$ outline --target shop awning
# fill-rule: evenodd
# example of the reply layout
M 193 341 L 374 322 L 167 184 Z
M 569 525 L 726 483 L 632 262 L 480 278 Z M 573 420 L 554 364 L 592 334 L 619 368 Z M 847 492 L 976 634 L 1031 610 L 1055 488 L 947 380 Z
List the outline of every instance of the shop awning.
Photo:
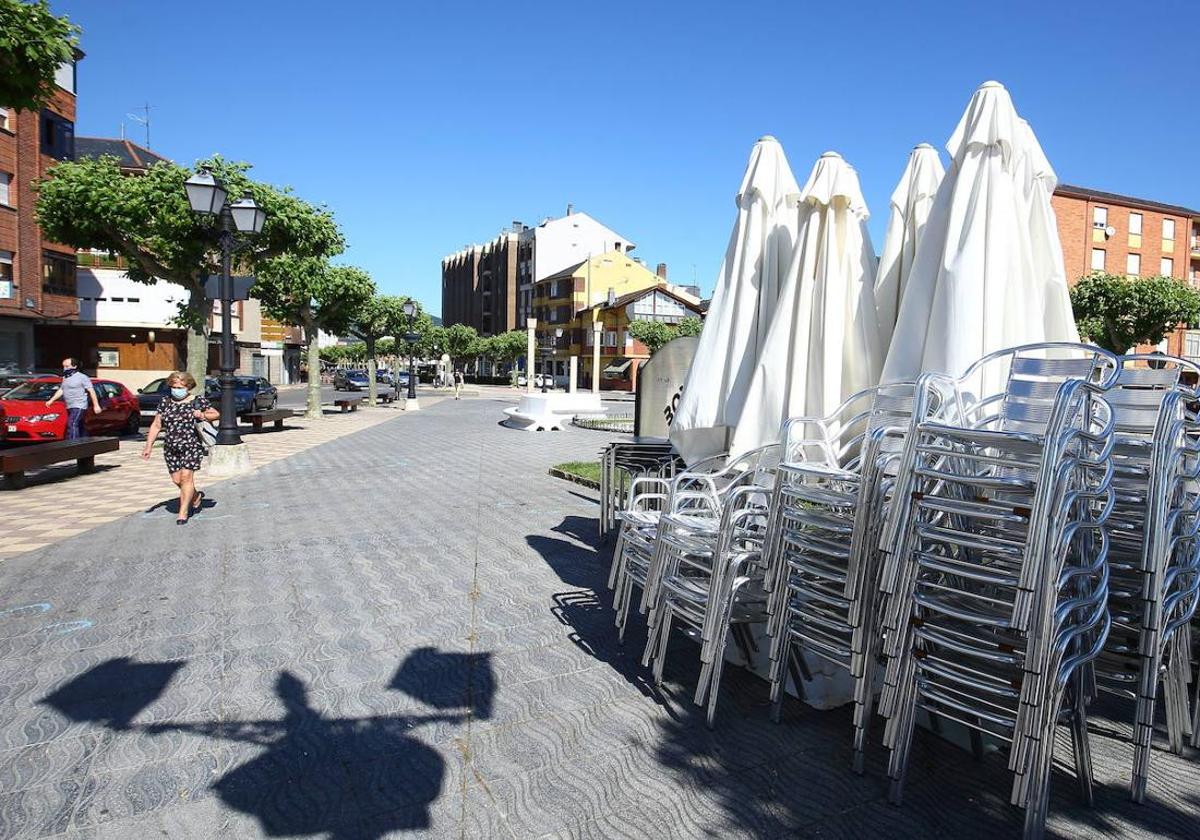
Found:
M 624 378 L 627 374 L 627 372 L 631 365 L 632 360 L 627 359 L 615 362 L 606 367 L 602 372 L 603 376 L 610 378 Z

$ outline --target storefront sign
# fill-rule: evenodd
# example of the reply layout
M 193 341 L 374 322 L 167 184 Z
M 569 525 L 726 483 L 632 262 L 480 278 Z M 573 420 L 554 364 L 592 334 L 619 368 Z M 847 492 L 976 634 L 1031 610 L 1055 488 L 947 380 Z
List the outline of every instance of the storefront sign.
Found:
M 698 337 L 688 336 L 674 339 L 662 347 L 638 369 L 634 433 L 639 436 L 665 438 L 679 401 L 685 379 L 698 345 Z

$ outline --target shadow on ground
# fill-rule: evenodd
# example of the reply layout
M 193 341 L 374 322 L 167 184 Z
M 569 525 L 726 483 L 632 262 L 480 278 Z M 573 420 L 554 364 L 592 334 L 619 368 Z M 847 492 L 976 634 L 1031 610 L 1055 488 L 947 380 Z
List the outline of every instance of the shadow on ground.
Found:
M 136 662 L 126 656 L 106 661 L 75 678 L 40 701 L 70 719 L 103 727 L 119 738 L 124 732 L 152 736 L 179 733 L 262 747 L 260 754 L 226 772 L 210 786 L 225 806 L 256 818 L 267 837 L 324 835 L 334 840 L 382 837 L 390 832 L 428 828 L 431 822 L 430 808 L 441 795 L 446 772 L 444 758 L 415 735 L 423 727 L 490 717 L 495 687 L 490 654 L 444 653 L 434 648 L 420 648 L 403 660 L 387 686 L 431 708 L 434 712 L 350 718 L 328 717 L 313 707 L 305 682 L 287 669 L 278 673 L 273 690 L 285 713 L 280 719 L 191 721 L 136 724 L 135 718 L 163 695 L 186 661 Z
M 982 760 L 925 730 L 915 738 L 902 807 L 887 803 L 887 751 L 879 741 L 883 721 L 876 719 L 865 774 L 852 773 L 851 710 L 847 707 L 822 712 L 789 698 L 781 724 L 771 723 L 766 682 L 741 667 L 726 668 L 715 730 L 706 729 L 703 710 L 691 703 L 699 673 L 698 648 L 682 635 L 671 641 L 662 688 L 640 661 L 646 638 L 643 617 L 632 615 L 624 646 L 618 643 L 607 582 L 613 542 L 600 543 L 595 519 L 570 515 L 552 530 L 563 536 L 527 535 L 527 541 L 564 583 L 576 588 L 555 594 L 551 611 L 568 629 L 571 642 L 609 666 L 659 706 L 654 759 L 674 777 L 683 803 L 684 791 L 702 789 L 704 798 L 719 803 L 727 824 L 757 837 L 964 837 L 1021 837 L 1024 813 L 1007 802 L 1012 782 L 1005 751 L 990 751 Z M 1048 835 L 1055 836 L 1197 837 L 1200 776 L 1194 749 L 1182 758 L 1156 752 L 1151 777 L 1158 783 L 1147 805 L 1134 805 L 1126 788 L 1132 756 L 1126 723 L 1121 739 L 1092 735 L 1097 772 L 1096 808 L 1085 807 L 1070 768 L 1055 768 Z M 1098 707 L 1097 714 L 1125 714 L 1123 704 Z M 1070 761 L 1070 741 L 1060 739 L 1057 755 Z M 693 816 L 685 803 L 677 811 L 682 821 Z M 696 824 L 695 831 L 720 831 L 720 826 Z M 1175 779 L 1168 762 L 1187 771 Z

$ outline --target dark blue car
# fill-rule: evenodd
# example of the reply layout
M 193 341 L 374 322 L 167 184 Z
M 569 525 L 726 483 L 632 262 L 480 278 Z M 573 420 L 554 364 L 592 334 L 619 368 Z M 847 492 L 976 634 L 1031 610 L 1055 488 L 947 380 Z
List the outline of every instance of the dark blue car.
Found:
M 276 388 L 263 377 L 255 377 L 237 376 L 234 390 L 236 414 L 242 415 L 257 411 L 267 411 L 276 407 L 278 397 Z M 221 389 L 219 379 L 215 377 L 208 377 L 205 381 L 206 396 L 219 408 Z

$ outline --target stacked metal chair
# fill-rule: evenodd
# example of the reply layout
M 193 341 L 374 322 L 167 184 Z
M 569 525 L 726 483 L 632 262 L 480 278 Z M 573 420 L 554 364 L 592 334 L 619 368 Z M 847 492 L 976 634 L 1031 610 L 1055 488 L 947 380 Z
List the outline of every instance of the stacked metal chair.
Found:
M 656 682 L 661 685 L 671 630 L 676 628 L 699 641 L 702 668 L 695 696 L 697 706 L 708 700 L 708 723 L 713 725 L 727 639 L 732 631 L 747 660 L 751 658 L 753 644 L 746 627 L 765 618 L 761 552 L 766 529 L 769 498 L 779 455 L 779 445 L 769 445 L 732 459 L 722 474 L 727 480 L 719 494 L 697 490 L 673 493 L 670 507 L 659 520 L 654 556 L 647 575 L 643 598 L 650 608 L 647 621 L 649 633 L 642 664 L 652 666 Z
M 674 453 L 669 442 L 664 440 L 636 440 L 630 441 L 613 441 L 600 452 L 601 473 L 600 478 L 601 515 L 599 522 L 599 533 L 602 538 L 618 525 L 617 513 L 627 508 L 632 481 L 640 476 L 671 477 L 682 467 L 682 463 Z
M 791 418 L 782 429 L 783 453 L 776 479 L 765 563 L 768 570 L 767 632 L 770 639 L 769 677 L 774 719 L 778 722 L 788 673 L 801 691 L 805 653 L 848 671 L 854 681 L 854 767 L 860 773 L 872 711 L 879 638 L 876 625 L 880 567 L 879 540 L 904 439 L 912 424 L 915 384 L 910 382 L 879 386 L 852 395 L 827 418 Z
M 663 465 L 662 474 L 636 476 L 629 484 L 629 502 L 615 515 L 620 527 L 607 584 L 614 593 L 615 624 L 623 641 L 635 587 L 641 591 L 638 612 L 645 613 L 649 603 L 647 581 L 655 560 L 660 518 L 669 511 L 681 516 L 693 511 L 702 518 L 721 505 L 722 496 L 743 478 L 743 471 L 726 463 L 726 455 L 718 455 L 695 464 L 692 468 L 676 473 L 673 462 Z
M 1117 386 L 1107 395 L 1116 419 L 1117 446 L 1114 451 L 1116 505 L 1108 520 L 1111 630 L 1104 650 L 1095 665 L 1098 688 L 1134 701 L 1133 740 L 1135 752 L 1130 794 L 1137 803 L 1145 800 L 1159 683 L 1163 685 L 1169 748 L 1178 755 L 1189 731 L 1188 686 L 1191 677 L 1189 628 L 1200 594 L 1200 428 L 1194 413 L 1195 391 L 1181 384 L 1181 373 L 1198 371 L 1192 362 L 1156 355 L 1124 357 Z
M 1095 693 L 1090 665 L 1107 639 L 1108 541 L 1104 526 L 1112 505 L 1114 417 L 1104 397 L 1117 378 L 1117 358 L 1092 346 L 1055 344 L 1014 348 L 984 357 L 958 378 L 926 374 L 918 384 L 916 413 L 923 418 L 905 442 L 885 543 L 883 587 L 888 596 L 882 619 L 887 666 L 879 710 L 885 716 L 892 801 L 900 802 L 917 713 L 952 721 L 1010 743 L 1009 767 L 1015 774 L 1011 802 L 1025 808 L 1025 835 L 1040 838 L 1044 829 L 1056 725 L 1071 725 L 1076 768 L 1086 799 L 1091 800 L 1091 772 L 1086 729 L 1086 705 Z

